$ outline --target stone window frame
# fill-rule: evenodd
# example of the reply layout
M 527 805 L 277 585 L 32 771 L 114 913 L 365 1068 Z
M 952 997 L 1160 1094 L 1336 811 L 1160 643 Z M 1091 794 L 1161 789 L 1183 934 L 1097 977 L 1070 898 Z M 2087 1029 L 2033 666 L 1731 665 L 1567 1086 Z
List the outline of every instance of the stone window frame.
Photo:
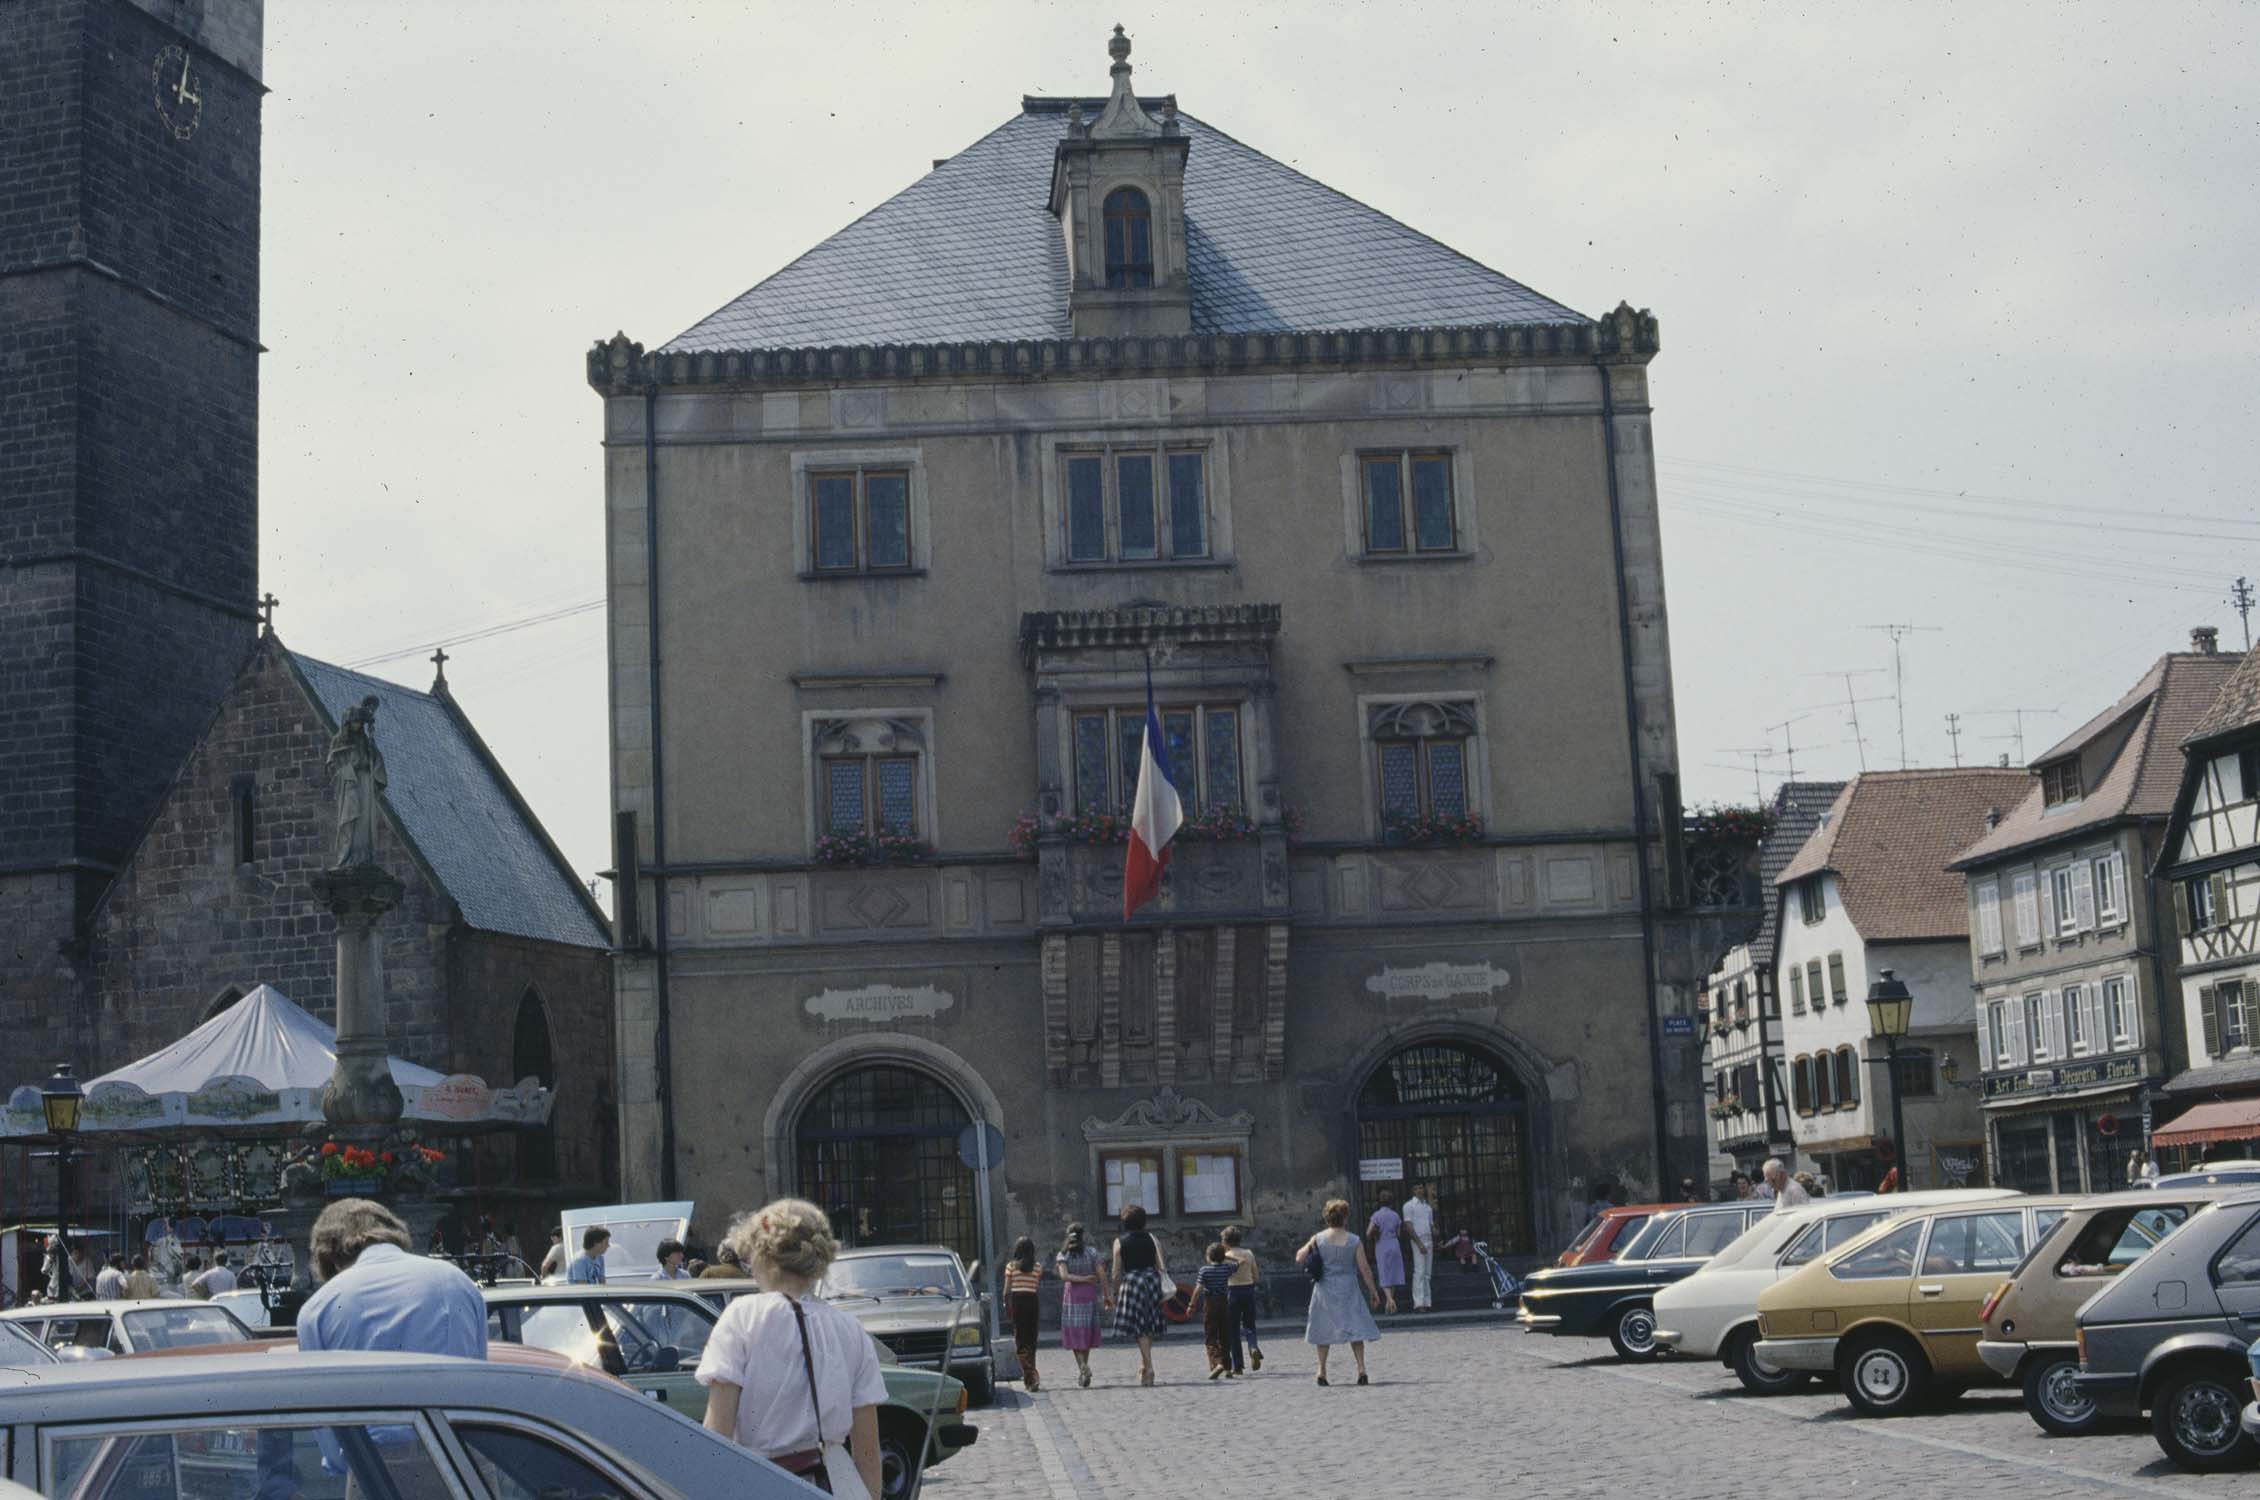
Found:
M 829 756 L 822 746 L 839 727 L 879 723 L 915 732 L 919 742 L 911 751 L 918 763 L 914 792 L 916 803 L 913 832 L 933 846 L 940 847 L 942 839 L 935 788 L 935 710 L 929 706 L 862 707 L 844 706 L 802 710 L 800 717 L 801 778 L 804 803 L 803 827 L 809 856 L 813 859 L 816 843 L 827 835 L 819 786 L 822 764 Z
M 1376 712 L 1399 706 L 1426 703 L 1465 705 L 1475 724 L 1468 741 L 1468 812 L 1490 828 L 1495 820 L 1490 797 L 1491 786 L 1486 693 L 1477 687 L 1417 692 L 1358 694 L 1355 699 L 1355 726 L 1360 746 L 1365 826 L 1377 843 L 1386 837 L 1380 800 L 1378 738 L 1373 729 Z
M 1236 562 L 1232 522 L 1230 460 L 1226 428 L 1218 426 L 1184 427 L 1156 422 L 1051 430 L 1040 435 L 1038 445 L 1044 566 L 1051 573 L 1135 572 L 1178 569 L 1229 568 Z M 1124 450 L 1150 447 L 1159 456 L 1171 450 L 1200 449 L 1205 461 L 1207 553 L 1196 557 L 1161 556 L 1149 559 L 1070 560 L 1068 551 L 1065 457 L 1076 450 Z M 1157 470 L 1157 536 L 1168 530 L 1160 523 L 1159 488 L 1165 485 L 1166 463 Z
M 789 457 L 795 574 L 803 582 L 875 582 L 925 575 L 932 539 L 929 488 L 922 447 L 816 447 L 791 449 Z M 820 570 L 817 566 L 812 485 L 815 474 L 851 471 L 908 471 L 908 566 L 900 567 Z
M 1481 543 L 1475 467 L 1471 446 L 1463 437 L 1457 441 L 1424 440 L 1424 435 L 1383 432 L 1347 446 L 1339 460 L 1343 513 L 1345 557 L 1355 564 L 1380 567 L 1434 565 L 1469 560 L 1480 554 Z M 1364 469 L 1367 458 L 1389 453 L 1450 454 L 1455 546 L 1448 550 L 1419 551 L 1409 546 L 1402 552 L 1369 552 L 1366 548 Z
M 1212 693 L 1196 689 L 1188 694 L 1164 694 L 1157 687 L 1153 710 L 1164 719 L 1173 712 L 1191 711 L 1195 719 L 1196 764 L 1187 778 L 1184 767 L 1173 767 L 1186 817 L 1204 815 L 1211 805 L 1205 794 L 1211 765 L 1208 714 L 1231 711 L 1235 727 L 1234 754 L 1239 791 L 1233 811 L 1252 819 L 1255 815 L 1252 792 L 1251 692 L 1243 689 Z M 1065 740 L 1062 746 L 1064 816 L 1085 812 L 1077 753 L 1077 720 L 1103 714 L 1108 716 L 1110 771 L 1120 751 L 1116 717 L 1136 714 L 1142 725 L 1146 705 L 1119 694 L 1109 696 L 1081 690 L 1061 696 Z M 1119 806 L 1109 801 L 1087 810 L 1128 816 L 1135 787 L 1122 788 Z

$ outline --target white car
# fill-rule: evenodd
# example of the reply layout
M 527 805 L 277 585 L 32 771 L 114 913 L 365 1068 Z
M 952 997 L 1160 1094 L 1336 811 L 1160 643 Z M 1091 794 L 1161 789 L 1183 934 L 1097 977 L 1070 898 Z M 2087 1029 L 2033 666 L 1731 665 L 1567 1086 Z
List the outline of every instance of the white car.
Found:
M 1719 1358 L 1753 1394 L 1771 1394 L 1796 1388 L 1810 1378 L 1806 1372 L 1776 1369 L 1755 1358 L 1759 1293 L 1785 1275 L 1889 1217 L 1925 1207 L 2019 1196 L 2011 1189 L 1944 1189 L 1852 1198 L 1822 1198 L 1803 1208 L 1773 1212 L 1726 1246 L 1695 1274 L 1659 1290 L 1654 1297 L 1655 1342 L 1679 1354 Z
M 177 1299 L 145 1299 L 113 1301 L 37 1304 L 0 1313 L 1 1318 L 59 1352 L 86 1351 L 115 1355 L 210 1344 L 249 1342 L 252 1334 L 240 1320 L 225 1310 L 204 1301 Z

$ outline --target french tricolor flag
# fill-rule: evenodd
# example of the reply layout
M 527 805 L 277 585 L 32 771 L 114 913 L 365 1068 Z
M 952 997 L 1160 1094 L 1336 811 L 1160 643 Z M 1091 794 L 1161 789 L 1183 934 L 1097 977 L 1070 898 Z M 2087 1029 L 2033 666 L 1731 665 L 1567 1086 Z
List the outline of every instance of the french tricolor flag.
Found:
M 1183 821 L 1182 803 L 1169 767 L 1167 751 L 1155 706 L 1150 671 L 1147 680 L 1148 702 L 1126 856 L 1123 912 L 1125 921 L 1157 895 L 1169 858 L 1169 846 Z

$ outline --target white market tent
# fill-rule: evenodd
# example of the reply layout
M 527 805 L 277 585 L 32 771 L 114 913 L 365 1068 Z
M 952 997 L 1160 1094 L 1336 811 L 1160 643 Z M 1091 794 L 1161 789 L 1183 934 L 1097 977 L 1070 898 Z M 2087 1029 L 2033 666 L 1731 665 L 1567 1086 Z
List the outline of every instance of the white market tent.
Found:
M 264 983 L 171 1045 L 88 1083 L 81 1127 L 84 1132 L 153 1133 L 186 1127 L 208 1132 L 305 1124 L 322 1119 L 321 1097 L 334 1069 L 335 1030 Z M 499 1091 L 469 1074 L 446 1075 L 394 1056 L 388 1067 L 404 1098 L 403 1121 L 467 1128 L 546 1123 L 553 1095 L 531 1078 Z M 36 1084 L 16 1089 L 0 1116 L 0 1138 L 42 1135 L 46 1131 Z

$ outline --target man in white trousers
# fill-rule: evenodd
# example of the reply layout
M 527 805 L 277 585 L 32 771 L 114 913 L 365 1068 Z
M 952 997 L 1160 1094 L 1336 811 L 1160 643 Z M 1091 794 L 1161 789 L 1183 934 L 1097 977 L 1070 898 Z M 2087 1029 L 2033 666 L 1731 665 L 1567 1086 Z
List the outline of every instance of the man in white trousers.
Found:
M 1432 1311 L 1432 1289 L 1435 1213 L 1428 1199 L 1428 1186 L 1424 1183 L 1414 1183 L 1402 1214 L 1403 1222 L 1411 1238 L 1413 1247 L 1412 1298 L 1415 1312 Z

